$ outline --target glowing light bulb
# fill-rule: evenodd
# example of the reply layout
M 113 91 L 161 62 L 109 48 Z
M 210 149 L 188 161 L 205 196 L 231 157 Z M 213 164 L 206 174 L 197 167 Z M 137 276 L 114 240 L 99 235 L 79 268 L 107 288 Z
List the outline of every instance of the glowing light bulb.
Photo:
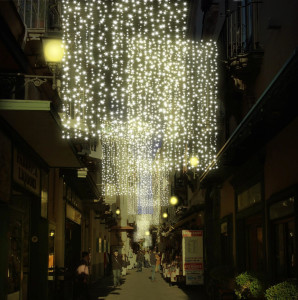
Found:
M 178 203 L 178 198 L 176 196 L 172 196 L 169 201 L 171 205 L 177 205 Z
M 193 167 L 197 167 L 199 163 L 199 159 L 198 158 L 194 156 L 195 157 L 191 157 L 190 160 L 190 165 Z

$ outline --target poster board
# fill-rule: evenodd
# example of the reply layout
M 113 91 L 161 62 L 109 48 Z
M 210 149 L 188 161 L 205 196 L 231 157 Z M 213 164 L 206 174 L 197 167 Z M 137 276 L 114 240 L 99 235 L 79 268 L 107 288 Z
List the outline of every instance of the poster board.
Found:
M 204 276 L 203 253 L 203 230 L 182 230 L 182 245 L 183 267 L 183 274 L 186 278 L 186 285 L 200 285 L 204 284 Z

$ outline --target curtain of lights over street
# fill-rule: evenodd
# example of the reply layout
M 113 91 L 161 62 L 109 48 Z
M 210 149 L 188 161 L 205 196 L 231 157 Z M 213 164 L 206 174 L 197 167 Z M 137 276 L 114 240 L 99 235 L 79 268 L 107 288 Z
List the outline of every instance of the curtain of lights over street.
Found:
M 167 206 L 170 195 L 169 172 L 190 169 L 189 159 L 194 156 L 199 160 L 196 170 L 205 170 L 216 156 L 217 116 L 217 47 L 213 41 L 194 41 L 186 38 L 189 1 L 181 0 L 129 0 L 107 1 L 94 0 L 87 1 L 63 0 L 63 23 L 65 55 L 63 63 L 63 138 L 74 138 L 86 140 L 99 139 L 102 146 L 102 167 L 103 191 L 106 196 L 125 195 L 129 199 L 128 208 L 130 214 L 156 214 L 157 218 L 160 211 L 160 206 Z

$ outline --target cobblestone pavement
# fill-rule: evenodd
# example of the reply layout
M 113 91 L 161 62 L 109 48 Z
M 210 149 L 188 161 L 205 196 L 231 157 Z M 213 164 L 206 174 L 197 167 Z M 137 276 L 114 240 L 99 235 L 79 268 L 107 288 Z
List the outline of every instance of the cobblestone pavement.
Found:
M 188 286 L 180 289 L 177 285 L 171 286 L 162 278 L 161 274 L 156 274 L 156 279 L 152 282 L 150 278 L 151 274 L 151 269 L 143 269 L 142 273 L 135 270 L 129 270 L 127 275 L 122 277 L 122 285 L 116 288 L 113 288 L 112 277 L 106 278 L 93 285 L 90 291 L 91 293 L 91 300 L 143 300 L 208 300 L 203 290 L 203 287 L 193 286 Z

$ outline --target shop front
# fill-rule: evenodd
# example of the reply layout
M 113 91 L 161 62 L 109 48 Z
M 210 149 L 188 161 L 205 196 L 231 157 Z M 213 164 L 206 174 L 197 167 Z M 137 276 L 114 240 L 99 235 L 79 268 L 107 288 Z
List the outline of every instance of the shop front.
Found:
M 20 299 L 24 300 L 29 299 L 46 299 L 47 287 L 47 266 L 48 260 L 47 256 L 48 250 L 47 194 L 48 186 L 47 175 L 47 171 L 44 165 L 39 164 L 40 159 L 31 152 L 25 145 L 17 144 L 2 132 L 0 132 L 2 145 L 0 158 L 1 170 L 0 185 L 1 189 L 0 202 L 1 235 L 0 233 L 1 253 L 1 273 L 0 277 L 1 291 L 1 299 L 15 300 Z

